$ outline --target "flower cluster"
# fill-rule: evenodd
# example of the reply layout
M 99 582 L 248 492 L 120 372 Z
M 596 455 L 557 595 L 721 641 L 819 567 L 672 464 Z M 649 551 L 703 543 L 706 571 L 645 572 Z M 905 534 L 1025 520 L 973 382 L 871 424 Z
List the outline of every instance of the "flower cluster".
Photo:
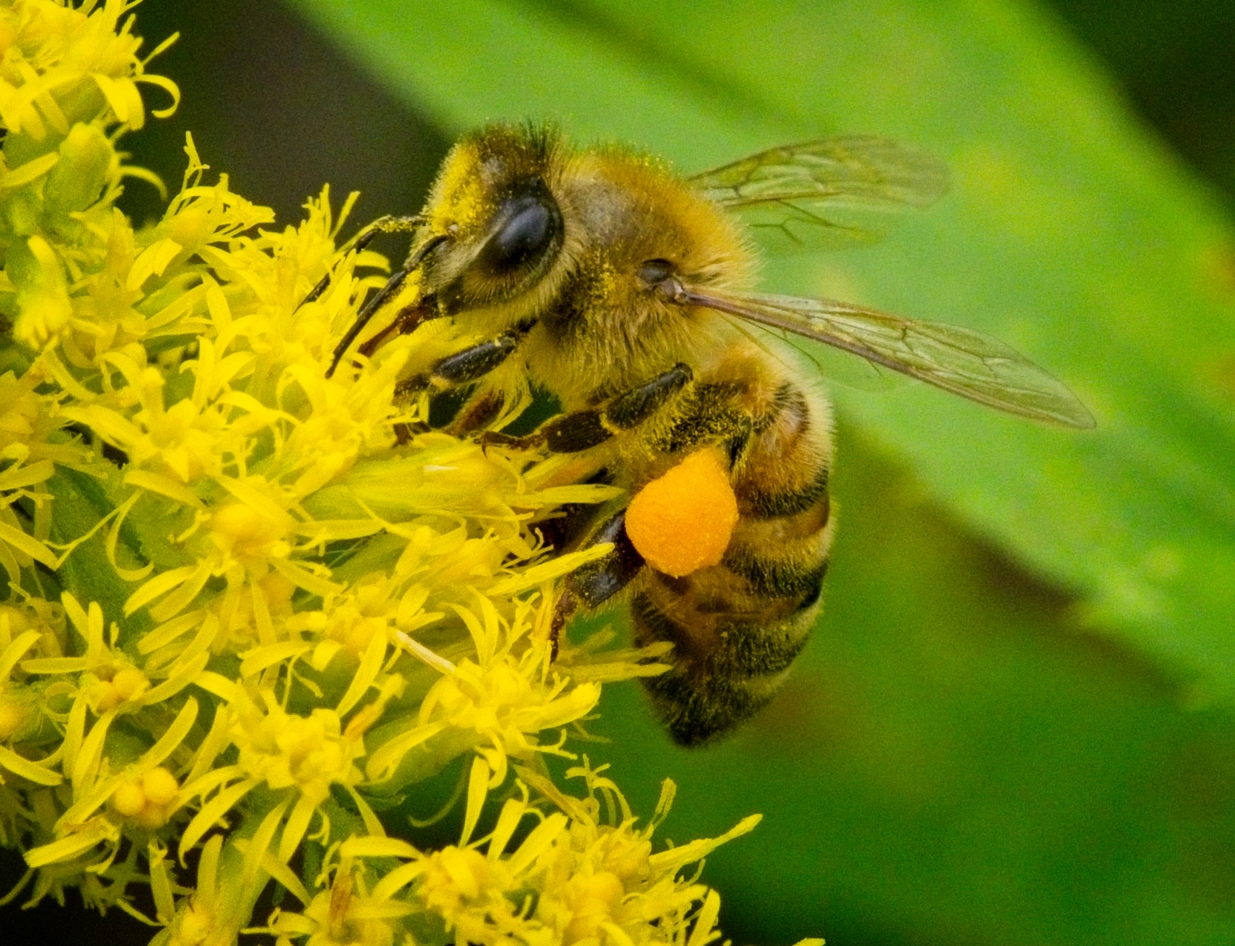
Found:
M 561 505 L 611 499 L 611 488 L 563 483 L 562 462 L 536 453 L 504 455 L 426 428 L 423 404 L 399 404 L 394 386 L 421 342 L 405 336 L 351 370 L 327 376 L 332 351 L 385 262 L 371 253 L 336 253 L 335 237 L 351 201 L 336 215 L 324 189 L 298 225 L 275 229 L 272 212 L 230 191 L 225 174 L 211 184 L 190 138 L 185 180 L 157 224 L 137 231 L 114 205 L 124 178 L 152 176 L 121 161 L 116 137 L 144 122 L 143 84 L 176 106 L 176 85 L 147 71 L 123 0 L 0 0 L 0 519 L 0 842 L 22 849 L 29 871 L 22 887 L 31 902 L 76 886 L 88 904 L 129 910 L 157 926 L 159 944 L 227 944 L 251 924 L 259 896 L 274 883 L 287 893 L 266 928 L 283 942 L 384 944 L 425 940 L 485 943 L 661 942 L 700 946 L 716 938 L 717 895 L 681 873 L 721 842 L 752 827 L 750 818 L 724 837 L 654 852 L 651 834 L 668 804 L 642 829 L 611 781 L 585 764 L 566 773 L 586 787 L 577 797 L 554 784 L 546 756 L 570 759 L 569 735 L 597 706 L 601 683 L 659 672 L 661 651 L 606 650 L 595 638 L 554 656 L 550 637 L 556 580 L 608 548 L 550 556 L 528 521 Z M 459 843 L 426 852 L 393 835 L 381 813 L 453 765 L 467 788 Z
M 426 853 L 398 838 L 369 836 L 349 839 L 330 852 L 322 871 L 331 881 L 311 899 L 298 893 L 305 905 L 303 912 L 275 912 L 269 928 L 281 945 L 306 934 L 310 943 L 387 944 L 394 941 L 397 923 L 407 924 L 417 941 L 548 945 L 594 943 L 703 945 L 715 940 L 719 897 L 703 885 L 679 877 L 681 869 L 698 862 L 719 845 L 752 829 L 760 817 L 750 816 L 725 835 L 654 853 L 651 838 L 673 797 L 673 784 L 667 781 L 655 816 L 641 830 L 615 783 L 585 763 L 565 773 L 586 783 L 585 797 L 567 796 L 541 775 L 522 770 L 516 783 L 522 795 L 504 802 L 491 833 L 473 842 L 468 839 L 486 797 L 486 763 L 476 760 L 467 801 L 468 818 L 461 844 Z M 533 789 L 557 809 L 547 814 L 528 801 Z M 526 821 L 531 825 L 518 844 L 512 843 Z

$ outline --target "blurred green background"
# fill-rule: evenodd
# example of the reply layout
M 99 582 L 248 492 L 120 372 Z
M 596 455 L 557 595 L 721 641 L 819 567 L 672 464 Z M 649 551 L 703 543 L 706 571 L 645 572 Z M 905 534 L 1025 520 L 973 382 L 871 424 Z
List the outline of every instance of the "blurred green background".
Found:
M 1008 341 L 1072 385 L 1099 418 L 1093 434 L 1035 427 L 910 384 L 880 395 L 837 388 L 840 454 L 835 486 L 841 524 L 823 617 L 790 683 L 768 711 L 727 743 L 687 753 L 667 743 L 634 685 L 610 687 L 590 759 L 609 762 L 639 812 L 650 813 L 661 777 L 679 782 L 678 803 L 662 834 L 680 841 L 721 832 L 752 810 L 765 814 L 760 828 L 711 857 L 703 877 L 723 893 L 722 927 L 734 942 L 780 944 L 820 934 L 831 944 L 1227 944 L 1235 942 L 1235 211 L 1235 4 L 1157 0 L 1130 6 L 1089 0 L 875 0 L 869 4 L 658 0 L 300 0 L 296 3 L 148 0 L 135 11 L 150 46 L 178 29 L 182 40 L 152 67 L 182 84 L 181 112 L 128 139 L 136 161 L 179 183 L 184 131 L 237 191 L 295 221 L 302 201 L 329 180 L 335 195 L 364 191 L 354 222 L 416 208 L 450 139 L 486 119 L 555 116 L 576 140 L 628 139 L 693 172 L 770 145 L 837 132 L 876 132 L 928 147 L 946 159 L 955 174 L 950 196 L 876 247 L 769 263 L 764 284 L 773 291 L 834 295 L 912 316 L 968 324 Z M 150 933 L 118 915 L 95 927 L 53 906 L 11 918 L 14 937 L 145 940 Z M 135 182 L 124 204 L 139 219 L 159 213 L 155 192 Z

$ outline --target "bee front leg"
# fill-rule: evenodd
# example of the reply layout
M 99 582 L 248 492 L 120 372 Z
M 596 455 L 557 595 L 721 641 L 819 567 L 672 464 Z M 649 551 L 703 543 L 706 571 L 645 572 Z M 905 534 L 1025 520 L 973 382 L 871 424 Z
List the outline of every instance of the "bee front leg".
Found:
M 495 338 L 470 346 L 436 361 L 428 371 L 413 376 L 398 383 L 395 390 L 396 397 L 411 395 L 429 387 L 442 391 L 479 380 L 494 370 L 509 358 L 535 324 L 535 319 L 520 323 Z
M 482 438 L 483 445 L 498 445 L 521 450 L 543 446 L 553 453 L 569 453 L 583 451 L 599 445 L 615 435 L 635 428 L 652 416 L 693 381 L 693 373 L 688 365 L 681 363 L 650 380 L 615 397 L 602 407 L 564 414 L 545 423 L 532 434 L 522 437 L 514 437 L 495 432 L 486 433 Z
M 350 253 L 358 253 L 368 246 L 378 235 L 385 233 L 410 232 L 422 224 L 423 218 L 418 215 L 410 216 L 387 215 L 373 222 L 360 231 L 352 240 L 346 251 Z M 315 286 L 300 304 L 303 305 L 319 298 L 331 284 L 332 275 L 329 271 Z
M 409 275 L 419 267 L 430 252 L 448 239 L 440 234 L 428 238 L 412 251 L 401 267 L 392 274 L 382 288 L 364 303 L 352 324 L 334 350 L 331 363 L 326 373 L 329 378 L 337 368 L 344 354 L 375 314 L 387 305 L 403 285 Z M 426 317 L 432 317 L 431 296 L 421 299 L 421 304 L 401 312 L 395 320 L 361 346 L 361 354 L 370 355 L 391 333 L 408 334 Z M 423 223 L 421 217 L 387 217 L 374 224 L 357 238 L 355 247 L 360 248 L 368 244 L 377 234 L 415 229 Z M 314 289 L 309 298 L 315 298 L 329 281 L 329 275 Z

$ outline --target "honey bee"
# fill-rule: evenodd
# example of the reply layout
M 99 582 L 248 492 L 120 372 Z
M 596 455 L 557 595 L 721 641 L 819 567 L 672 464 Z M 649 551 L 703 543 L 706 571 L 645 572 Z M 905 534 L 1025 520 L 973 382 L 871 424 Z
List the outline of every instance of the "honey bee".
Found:
M 808 245 L 814 234 L 854 233 L 848 214 L 928 205 L 945 191 L 946 177 L 939 163 L 922 151 L 874 136 L 834 137 L 773 149 L 686 179 L 650 158 L 619 147 L 572 148 L 553 129 L 496 125 L 462 139 L 447 155 L 420 215 L 379 220 L 357 238 L 358 247 L 380 231 L 411 230 L 409 259 L 367 303 L 334 354 L 333 372 L 374 314 L 389 316 L 357 349 L 363 355 L 432 319 L 447 318 L 483 340 L 446 355 L 399 383 L 400 396 L 470 390 L 450 429 L 463 433 L 491 425 L 521 382 L 555 394 L 562 411 L 524 437 L 484 433 L 485 442 L 579 455 L 579 479 L 619 485 L 629 497 L 696 450 L 719 447 L 738 506 L 738 521 L 720 563 L 677 578 L 650 567 L 625 532 L 625 507 L 543 522 L 542 533 L 558 551 L 612 542 L 612 552 L 565 577 L 557 609 L 557 627 L 575 610 L 594 611 L 621 593 L 630 601 L 637 643 L 672 642 L 671 670 L 644 682 L 673 739 L 687 745 L 706 741 L 752 715 L 770 699 L 805 642 L 818 611 L 834 530 L 828 487 L 834 447 L 830 406 L 812 374 L 778 335 L 786 332 L 824 343 L 977 402 L 1035 420 L 1081 428 L 1093 426 L 1092 416 L 1066 387 L 1002 343 L 962 327 L 905 319 L 844 302 L 753 293 L 753 230 Z

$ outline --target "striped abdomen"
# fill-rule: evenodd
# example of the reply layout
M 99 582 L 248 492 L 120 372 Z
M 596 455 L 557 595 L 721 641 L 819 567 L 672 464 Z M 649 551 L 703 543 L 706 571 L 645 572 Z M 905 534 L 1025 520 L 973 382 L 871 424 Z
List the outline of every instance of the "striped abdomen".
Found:
M 832 453 L 830 412 L 824 399 L 783 378 L 776 386 L 761 378 L 759 383 L 706 382 L 698 386 L 691 406 L 674 425 L 686 440 L 714 425 L 716 413 L 747 417 L 749 434 L 733 442 L 736 456 L 731 476 L 741 515 L 722 564 L 676 579 L 649 569 L 639 584 L 631 607 L 638 642 L 668 641 L 674 644 L 673 670 L 644 682 L 671 735 L 681 744 L 695 744 L 730 728 L 763 707 L 783 681 L 790 665 L 802 648 L 818 611 L 832 537 L 828 484 Z M 773 392 L 761 398 L 759 388 Z

